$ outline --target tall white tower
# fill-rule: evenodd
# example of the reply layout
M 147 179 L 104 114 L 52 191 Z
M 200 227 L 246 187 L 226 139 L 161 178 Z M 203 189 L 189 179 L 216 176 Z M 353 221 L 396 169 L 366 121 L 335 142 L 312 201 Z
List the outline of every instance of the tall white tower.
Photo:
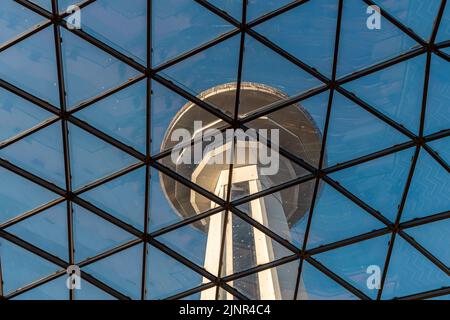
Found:
M 182 107 L 173 119 L 165 135 L 161 149 L 165 150 L 175 146 L 172 134 L 178 129 L 187 130 L 192 138 L 192 143 L 178 149 L 179 160 L 169 157 L 162 163 L 221 198 L 226 199 L 228 189 L 231 189 L 231 199 L 255 193 L 293 179 L 306 173 L 304 169 L 278 154 L 272 140 L 272 149 L 268 151 L 265 139 L 251 139 L 250 135 L 230 136 L 223 132 L 222 139 L 200 139 L 212 129 L 223 129 L 227 124 L 223 121 L 204 111 L 193 103 L 189 103 Z M 196 222 L 195 226 L 207 234 L 207 243 L 205 253 L 204 265 L 206 270 L 219 270 L 220 260 L 222 275 L 229 275 L 242 270 L 242 266 L 260 265 L 273 261 L 281 254 L 282 247 L 258 229 L 249 227 L 233 214 L 229 214 L 225 223 L 225 211 Z M 318 165 L 322 138 L 319 130 L 310 116 L 299 104 L 293 104 L 279 111 L 257 119 L 246 125 L 254 129 L 265 129 L 269 132 L 276 130 L 279 137 L 279 147 L 287 149 L 311 164 Z M 245 205 L 249 216 L 270 229 L 275 231 L 287 240 L 291 241 L 290 228 L 303 217 L 309 208 L 313 191 L 313 184 L 300 184 L 293 188 L 276 192 L 272 196 L 253 200 Z M 292 292 L 283 291 L 283 284 L 292 279 L 292 274 L 296 274 L 297 268 L 280 272 L 276 267 L 255 274 L 250 282 L 244 283 L 246 292 L 251 291 L 253 296 L 263 300 L 292 299 Z M 161 182 L 167 198 L 179 215 L 186 217 L 193 211 L 201 213 L 218 205 L 189 189 L 180 187 L 179 182 L 160 175 Z M 245 82 L 241 84 L 239 114 L 240 118 L 270 104 L 288 98 L 284 93 L 266 85 Z M 200 99 L 219 108 L 225 113 L 233 117 L 236 89 L 236 83 L 230 83 L 212 88 L 200 94 Z M 277 161 L 276 172 L 267 173 L 269 164 L 251 157 L 259 154 L 262 149 L 269 153 L 272 160 Z M 215 299 L 215 288 L 202 292 L 201 299 Z M 234 299 L 230 294 L 224 293 L 218 299 Z M 180 160 L 187 154 L 192 163 L 186 163 Z M 195 152 L 201 151 L 202 156 L 197 162 Z M 232 176 L 230 181 L 230 163 L 233 163 Z M 239 290 L 237 283 L 234 287 Z

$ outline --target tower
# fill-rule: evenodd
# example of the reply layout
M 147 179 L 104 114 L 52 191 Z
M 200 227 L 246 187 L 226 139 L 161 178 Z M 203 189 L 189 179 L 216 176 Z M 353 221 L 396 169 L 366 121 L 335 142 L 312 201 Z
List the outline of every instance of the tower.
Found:
M 186 103 L 174 117 L 164 137 L 161 150 L 171 149 L 175 156 L 166 158 L 164 164 L 201 187 L 225 200 L 229 190 L 231 200 L 247 195 L 256 193 L 306 174 L 306 170 L 279 154 L 279 148 L 294 151 L 295 155 L 314 165 L 318 165 L 322 140 L 320 131 L 306 110 L 300 104 L 293 104 L 284 108 L 279 112 L 274 112 L 245 124 L 247 130 L 234 130 L 231 135 L 226 122 L 202 110 L 194 103 Z M 207 234 L 204 264 L 206 270 L 219 270 L 220 261 L 222 274 L 232 274 L 241 270 L 243 265 L 261 265 L 275 260 L 282 248 L 262 231 L 251 227 L 233 214 L 229 214 L 226 219 L 225 210 L 195 223 L 195 227 Z M 291 240 L 290 228 L 305 216 L 310 205 L 314 186 L 310 184 L 299 184 L 292 188 L 277 191 L 269 198 L 262 198 L 253 199 L 244 205 L 249 216 L 259 223 L 284 235 L 287 240 Z M 291 279 L 291 275 L 297 273 L 297 268 L 285 269 L 281 272 L 275 268 L 261 271 L 249 281 L 234 286 L 243 285 L 261 300 L 292 299 L 292 292 L 283 291 L 283 284 Z M 186 188 L 181 188 L 179 182 L 160 175 L 161 184 L 168 200 L 180 216 L 187 217 L 189 212 L 201 213 L 219 206 L 216 203 Z M 285 94 L 278 90 L 262 84 L 243 82 L 240 89 L 239 117 L 244 117 L 272 104 L 288 98 Z M 219 108 L 230 117 L 234 117 L 236 83 L 228 83 L 210 89 L 201 93 L 199 99 Z M 190 140 L 180 144 L 173 139 L 178 130 L 189 134 Z M 215 299 L 215 288 L 203 291 L 200 299 Z M 220 294 L 218 299 L 233 299 L 229 293 Z M 266 158 L 262 160 L 261 155 L 270 155 L 270 160 L 278 163 L 269 163 Z M 272 140 L 275 132 L 277 138 Z

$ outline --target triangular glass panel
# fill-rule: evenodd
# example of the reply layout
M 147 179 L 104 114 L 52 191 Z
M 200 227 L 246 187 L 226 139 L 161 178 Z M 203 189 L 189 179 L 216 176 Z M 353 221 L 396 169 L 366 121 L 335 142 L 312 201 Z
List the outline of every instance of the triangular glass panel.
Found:
M 424 131 L 425 135 L 430 134 L 444 130 L 450 129 L 450 118 L 448 115 L 448 107 L 450 103 L 450 97 L 448 93 L 448 76 L 450 73 L 450 63 L 435 55 L 432 55 L 430 69 L 428 93 Z
M 302 269 L 297 296 L 297 300 L 358 300 L 358 298 L 346 289 L 311 265 L 307 261 L 303 261 Z
M 146 42 L 147 20 L 146 16 L 147 10 L 147 0 L 133 0 L 129 1 L 113 0 L 98 0 L 93 3 L 81 9 L 81 29 L 85 32 L 93 36 L 113 48 L 126 55 L 131 57 L 136 61 L 144 65 L 146 64 Z M 71 2 L 77 2 L 72 0 Z
M 75 116 L 127 145 L 131 146 L 142 153 L 145 153 L 146 141 L 146 80 L 141 81 L 128 87 L 77 112 Z
M 55 106 L 59 106 L 58 80 L 57 73 L 54 38 L 52 26 L 47 28 L 31 36 L 0 53 L 0 78 L 28 92 L 29 93 L 49 102 Z
M 446 5 L 441 21 L 437 35 L 436 40 L 436 42 L 441 42 L 445 41 L 450 40 L 450 6 Z
M 425 67 L 426 55 L 420 56 L 395 65 L 345 84 L 344 83 L 343 87 L 355 94 L 355 95 L 414 133 L 418 133 L 420 121 L 422 104 L 422 99 Z
M 202 276 L 175 259 L 165 254 L 151 245 L 147 245 L 147 260 L 146 295 L 146 299 L 151 300 L 156 300 L 163 299 L 188 290 L 198 286 L 202 284 L 203 280 Z M 209 283 L 211 281 L 205 279 L 205 283 Z
M 342 21 L 341 34 L 337 71 L 339 77 L 344 76 L 364 68 L 366 68 L 394 57 L 406 52 L 419 45 L 415 41 L 402 31 L 385 19 L 380 16 L 381 24 L 378 29 L 376 23 L 372 25 L 373 21 L 379 13 L 375 12 L 368 14 L 368 5 L 361 1 L 355 3 L 344 2 Z
M 132 247 L 85 266 L 82 270 L 93 276 L 104 283 L 118 291 L 133 299 L 138 300 L 141 298 L 142 275 L 143 244 L 139 244 Z
M 144 223 L 145 199 L 145 168 L 140 168 L 117 178 L 113 180 L 100 185 L 95 188 L 82 193 L 79 196 L 93 204 L 99 208 L 111 214 L 117 218 L 143 231 Z
M 404 209 L 402 215 L 401 220 L 406 221 L 421 217 L 443 212 L 448 211 L 450 203 L 449 197 L 450 191 L 450 173 L 448 172 L 423 149 L 421 149 L 409 190 Z
M 389 299 L 401 297 L 421 292 L 429 291 L 450 286 L 450 279 L 447 275 L 401 237 L 397 236 L 395 242 L 383 290 L 382 299 Z
M 0 145 L 17 136 L 25 133 L 34 128 L 38 125 L 51 118 L 53 115 L 47 111 L 12 93 L 0 87 Z
M 195 128 L 193 126 L 193 121 L 202 121 L 202 125 L 209 128 L 219 128 L 225 125 L 225 122 L 221 120 L 208 111 L 185 99 L 170 89 L 153 80 L 152 85 L 151 131 L 152 129 L 151 145 L 152 153 L 156 154 L 165 150 L 175 147 L 179 142 L 183 144 L 184 141 L 178 141 L 178 137 L 173 138 L 169 136 L 169 129 L 185 129 L 189 130 L 191 137 L 195 135 Z
M 160 74 L 185 90 L 216 107 L 221 111 L 232 116 L 234 112 L 236 90 L 235 85 L 237 78 L 237 67 L 239 58 L 240 36 L 235 36 L 210 48 L 184 60 L 168 68 L 163 70 Z M 225 95 L 210 95 L 213 93 L 222 92 L 228 93 Z
M 308 248 L 312 248 L 331 243 L 385 227 L 386 226 L 329 185 L 324 183 L 322 189 L 317 197 L 311 224 L 311 228 L 308 239 Z
M 32 2 L 38 5 L 44 9 L 51 12 L 52 10 L 52 6 L 51 1 L 53 0 L 29 0 Z M 62 0 L 58 0 L 60 1 Z
M 289 152 L 317 168 L 320 160 L 320 155 L 323 137 L 322 135 L 326 116 L 329 92 L 325 92 L 302 101 L 288 106 L 251 121 L 245 124 L 249 129 L 267 129 L 267 135 L 269 139 L 272 135 L 276 133 L 279 141 L 273 141 L 275 150 L 276 146 Z M 264 142 L 264 138 L 259 140 Z
M 58 300 L 70 300 L 70 294 L 66 284 L 67 276 L 61 276 L 53 280 L 41 285 L 17 296 L 11 300 L 47 300 L 51 301 Z
M 293 161 L 279 154 L 274 146 L 271 146 L 270 155 L 267 159 L 268 163 L 263 163 L 261 159 L 257 159 L 256 163 L 248 165 L 244 164 L 244 151 L 240 151 L 239 146 L 237 142 L 236 147 L 238 156 L 235 159 L 235 164 L 232 173 L 232 190 L 231 199 L 234 200 L 277 186 L 300 177 L 308 175 L 308 171 Z M 269 149 L 265 143 L 259 142 L 258 152 L 260 156 L 265 149 L 269 154 Z M 227 179 L 222 182 L 228 184 L 228 179 L 222 175 L 217 180 L 216 187 L 219 186 L 220 179 Z M 308 186 L 304 191 L 306 195 L 311 190 Z M 228 177 L 228 167 L 221 172 L 226 172 Z M 245 152 L 253 152 L 245 150 Z M 238 159 L 242 156 L 241 160 Z
M 447 138 L 442 138 L 437 140 L 433 140 L 433 141 L 427 143 L 433 150 L 436 153 L 449 165 L 450 165 L 450 147 L 449 149 L 450 143 L 450 137 L 445 137 Z
M 111 56 L 102 50 L 85 41 L 71 32 L 61 28 L 62 44 L 62 52 L 66 91 L 67 104 L 69 109 L 78 105 L 84 101 L 116 87 L 139 75 L 139 72 L 126 64 Z
M 408 234 L 422 246 L 447 266 L 450 266 L 450 249 L 448 245 L 448 236 L 450 233 L 450 219 L 445 219 L 443 220 L 434 222 L 422 225 L 417 227 L 409 228 L 404 231 Z
M 393 222 L 395 221 L 406 181 L 410 170 L 414 149 L 407 149 L 407 150 L 399 152 L 339 171 L 330 175 L 334 179 L 340 184 L 370 206 L 382 214 Z
M 61 270 L 59 266 L 55 265 L 48 261 L 10 242 L 0 238 L 0 255 L 2 272 L 3 290 L 4 296 L 22 287 L 53 274 Z
M 27 171 L 61 187 L 65 186 L 64 156 L 63 149 L 61 123 L 57 122 L 34 133 L 0 150 L 0 157 L 1 157 L 13 163 Z
M 99 179 L 103 178 L 131 165 L 139 161 L 130 155 L 111 145 L 78 127 L 74 125 L 69 125 L 70 156 L 71 160 L 72 178 L 72 188 L 77 189 Z
M 293 1 L 291 0 L 248 0 L 248 2 L 247 7 L 248 5 L 247 14 L 247 20 L 249 21 L 257 18 L 265 14 L 278 9 L 283 6 Z
M 391 235 L 389 234 L 353 244 L 315 255 L 314 258 L 349 283 L 373 299 L 377 298 L 377 286 L 381 279 L 381 275 L 384 265 Z M 372 282 L 372 277 L 380 276 L 377 281 Z
M 6 229 L 10 233 L 66 261 L 69 261 L 68 257 L 67 212 L 67 207 L 66 202 L 64 202 L 17 223 Z
M 189 188 L 166 175 L 152 168 L 151 174 L 150 187 L 150 219 L 149 226 L 150 232 L 154 231 L 175 223 L 184 219 L 190 218 L 216 207 L 217 204 Z M 200 225 L 206 222 L 201 220 Z
M 238 291 L 251 300 L 293 300 L 298 273 L 299 261 L 296 260 L 282 265 L 245 276 L 226 283 Z M 231 294 L 227 294 L 223 298 L 227 300 L 234 300 Z
M 243 3 L 242 5 L 243 0 L 208 0 L 208 2 L 219 8 L 229 15 L 236 19 L 240 21 L 242 18 L 242 9 Z
M 279 259 L 292 255 L 294 253 L 258 229 L 254 227 L 234 214 L 229 214 L 226 227 L 226 235 L 223 249 L 222 266 L 221 270 L 222 276 L 226 276 L 241 272 L 260 265 L 272 262 Z M 205 263 L 208 263 L 208 257 L 215 255 L 213 246 L 208 247 L 206 251 Z M 208 235 L 208 245 L 217 238 L 221 238 L 219 233 L 216 237 Z M 212 223 L 217 223 L 210 218 L 210 229 Z
M 186 0 L 169 0 L 165 1 L 154 1 L 152 10 L 153 18 L 153 30 L 152 34 L 153 48 L 153 64 L 154 66 L 162 63 L 212 40 L 225 33 L 233 29 L 233 27 L 220 17 L 216 15 L 194 1 Z M 225 53 L 221 58 L 221 64 L 226 55 Z
M 99 288 L 91 284 L 87 281 L 82 280 L 81 283 L 81 289 L 79 290 L 75 290 L 74 293 L 74 299 L 77 300 L 117 300 L 117 299 Z
M 279 46 L 305 63 L 316 69 L 327 77 L 331 77 L 334 52 L 335 33 L 338 13 L 338 1 L 332 0 L 316 0 L 314 1 L 308 1 L 262 24 L 255 27 L 255 30 Z
M 224 212 L 220 212 L 202 220 L 174 230 L 157 237 L 156 239 L 181 255 L 185 257 L 199 266 L 204 268 L 209 272 L 217 276 L 220 257 L 220 238 L 222 238 L 222 229 L 219 230 L 219 228 L 215 222 L 222 222 L 224 217 Z M 209 246 L 214 249 L 210 249 L 210 255 L 207 260 L 207 249 L 208 241 L 210 242 Z M 210 223 L 212 220 L 214 224 L 211 227 Z M 209 241 L 208 238 L 214 238 Z
M 13 1 L 3 1 L 2 6 L 2 10 L 0 13 L 0 28 L 2 31 L 0 34 L 0 49 L 3 44 L 7 43 L 20 35 L 32 30 L 37 25 L 42 22 L 43 18 L 36 14 L 32 11 L 21 5 Z
M 57 198 L 58 196 L 50 191 L 28 180 L 5 169 L 0 166 L 0 181 L 3 181 L 0 185 L 0 224 L 5 222 L 21 214 L 39 207 Z
M 270 104 L 293 96 L 307 91 L 322 84 L 319 80 L 258 41 L 251 37 L 246 37 L 242 75 L 242 81 L 240 91 L 240 97 L 239 114 L 242 115 L 248 114 Z
M 303 242 L 311 203 L 315 184 L 315 179 L 301 184 L 298 184 L 294 186 L 251 201 L 238 206 L 237 208 L 265 226 L 283 238 L 301 248 Z M 240 192 L 243 186 L 237 185 L 232 193 Z
M 419 1 L 401 0 L 380 0 L 376 2 L 381 8 L 381 10 L 385 10 L 400 22 L 410 28 L 423 39 L 428 40 L 431 35 L 433 27 L 433 22 L 435 21 L 441 2 L 440 0 Z
M 73 231 L 75 255 L 75 260 L 78 262 L 91 258 L 99 254 L 135 239 L 135 236 L 112 224 L 84 208 L 74 204 L 73 207 Z
M 382 150 L 408 141 L 407 137 L 386 123 L 376 117 L 337 92 L 334 96 L 332 109 L 330 119 L 326 150 L 326 165 L 331 166 Z

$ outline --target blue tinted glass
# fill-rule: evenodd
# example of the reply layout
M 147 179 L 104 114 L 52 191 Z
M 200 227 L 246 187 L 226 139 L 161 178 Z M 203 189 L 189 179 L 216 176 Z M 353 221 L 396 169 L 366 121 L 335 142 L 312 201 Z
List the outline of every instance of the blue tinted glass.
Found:
M 295 288 L 298 272 L 299 261 L 295 261 L 285 264 L 248 276 L 242 277 L 228 283 L 231 286 L 243 294 L 248 298 L 252 300 L 293 300 L 295 293 Z M 255 287 L 261 279 L 273 277 L 277 277 L 279 285 L 276 292 L 271 293 L 269 290 L 265 291 L 255 290 Z M 228 298 L 233 297 L 229 294 L 227 294 Z
M 147 26 L 146 11 L 146 0 L 130 0 L 126 1 L 120 0 L 98 0 L 82 9 L 81 14 L 81 29 L 117 50 L 131 57 L 142 64 L 146 64 L 146 30 Z
M 163 71 L 162 75 L 168 78 L 185 90 L 190 91 L 193 95 L 197 95 L 206 90 L 218 85 L 236 81 L 237 77 L 237 65 L 239 53 L 239 36 L 235 36 L 230 39 L 228 39 L 215 46 L 193 56 Z M 191 70 L 196 70 L 195 74 Z
M 274 42 L 282 48 L 302 61 L 310 65 L 328 77 L 331 77 L 332 65 L 333 58 L 338 1 L 334 0 L 317 0 L 306 2 L 296 8 L 255 27 L 255 30 Z
M 128 145 L 132 146 L 143 153 L 145 153 L 146 126 L 146 81 L 143 80 L 131 86 L 85 108 L 75 114 L 76 117 Z
M 209 2 L 221 9 L 234 18 L 238 20 L 241 20 L 242 16 L 242 0 L 208 0 L 208 3 Z
M 317 196 L 312 219 L 310 233 L 308 239 L 308 248 L 311 248 L 351 237 L 385 227 L 386 226 L 329 185 L 324 183 L 319 197 Z
M 228 241 L 233 241 L 233 246 L 226 245 L 223 251 L 222 264 L 222 276 L 230 275 L 236 273 L 292 255 L 294 253 L 258 229 L 255 228 L 234 214 L 229 214 L 228 217 L 225 236 Z M 254 259 L 255 252 L 260 244 L 262 238 L 271 253 L 269 256 L 257 255 Z M 292 268 L 294 269 L 285 272 L 291 274 L 297 272 L 297 267 Z
M 164 138 L 173 119 L 181 111 L 183 107 L 189 105 L 198 118 L 199 119 L 207 120 L 213 122 L 219 120 L 217 118 L 207 111 L 189 102 L 178 94 L 159 83 L 153 80 L 152 85 L 152 96 L 151 121 L 152 139 L 151 143 L 152 153 L 156 154 L 163 151 L 169 147 L 174 147 L 178 141 L 170 141 L 170 139 L 163 144 Z M 192 130 L 191 135 L 194 133 Z
M 77 126 L 71 125 L 69 127 L 70 153 L 72 168 L 72 187 L 76 189 L 96 180 L 103 178 L 133 164 L 138 162 L 138 160 L 100 139 L 90 134 Z M 103 160 L 108 158 L 108 162 Z
M 66 202 L 63 202 L 40 213 L 32 216 L 8 228 L 7 231 L 44 250 L 68 262 L 68 252 L 67 217 L 67 209 Z
M 427 1 L 417 0 L 380 0 L 376 2 L 381 6 L 381 8 L 387 11 L 400 21 L 409 27 L 421 37 L 428 40 L 431 35 L 434 21 L 441 3 L 441 0 L 431 0 Z
M 383 270 L 389 242 L 391 235 L 386 235 L 375 238 L 319 254 L 315 258 L 329 269 L 367 295 L 372 298 L 376 298 L 378 291 L 376 288 L 372 289 L 367 285 L 369 278 L 372 274 L 369 267 L 375 266 L 381 271 Z
M 327 140 L 326 153 L 326 157 L 327 165 L 330 166 L 369 154 L 408 141 L 407 137 L 392 127 L 337 92 L 334 96 Z
M 446 5 L 441 21 L 437 36 L 436 41 L 439 42 L 445 41 L 450 39 L 450 6 Z
M 86 266 L 82 270 L 92 275 L 101 281 L 133 299 L 140 299 L 141 293 L 142 264 L 143 252 L 142 243 L 127 249 Z
M 40 123 L 52 117 L 52 114 L 37 106 L 21 98 L 2 88 L 0 88 L 0 142 L 11 138 L 31 129 Z
M 291 0 L 250 0 L 248 1 L 247 18 L 248 20 L 252 20 L 262 15 L 275 10 L 293 1 Z
M 421 149 L 409 190 L 402 216 L 402 221 L 407 221 L 413 219 L 447 211 L 450 205 L 450 174 L 423 149 Z
M 422 292 L 430 291 L 450 285 L 450 278 L 444 272 L 434 265 L 426 258 L 410 245 L 402 237 L 396 237 L 382 296 L 383 299 L 391 299 L 395 297 L 400 297 Z
M 136 77 L 139 73 L 134 69 L 98 48 L 92 45 L 65 29 L 61 29 L 62 43 L 62 50 L 64 70 L 64 74 L 67 96 L 67 103 L 70 108 L 75 106 L 86 100 L 127 82 L 131 78 Z
M 162 252 L 154 247 L 149 245 L 147 248 L 147 281 L 146 290 L 147 292 L 146 299 L 153 300 L 166 298 L 181 292 L 183 292 L 202 284 L 203 277 L 186 266 Z
M 53 0 L 32 0 L 30 1 L 36 4 L 49 11 L 52 11 L 52 6 L 51 1 Z
M 0 45 L 14 38 L 23 33 L 43 20 L 43 18 L 17 3 L 13 1 L 2 1 L 2 9 L 0 12 L 0 30 L 2 30 L 0 34 Z
M 16 164 L 20 167 L 51 182 L 56 184 L 61 187 L 65 187 L 64 162 L 61 123 L 57 122 L 34 133 L 3 149 L 0 149 L 0 157 L 7 159 Z
M 448 236 L 450 233 L 450 219 L 446 219 L 444 220 L 435 222 L 412 228 L 405 230 L 406 234 L 407 233 L 412 237 L 422 246 L 446 265 L 449 266 L 450 264 L 450 248 L 448 245 Z
M 36 96 L 51 103 L 57 107 L 59 103 L 58 84 L 57 71 L 55 57 L 55 46 L 52 27 L 48 27 L 0 53 L 0 78 L 9 82 L 14 85 L 19 87 Z
M 366 14 L 368 6 L 362 1 L 357 1 L 357 3 L 351 2 L 344 2 L 344 7 L 340 42 L 339 49 L 339 55 L 337 71 L 338 76 L 343 76 L 369 66 L 376 64 L 412 49 L 417 43 L 387 20 L 382 18 L 380 29 L 369 29 L 367 25 L 370 14 Z
M 202 201 L 212 202 L 207 199 L 196 192 L 179 183 L 177 185 L 175 193 L 176 197 L 167 194 L 163 188 L 164 183 L 171 185 L 177 182 L 162 173 L 152 168 L 151 174 L 150 187 L 150 223 L 149 225 L 150 231 L 155 231 L 168 225 L 173 224 L 185 218 L 192 217 L 203 212 L 197 212 L 191 206 L 190 209 L 185 209 L 185 204 L 191 202 L 191 196 Z M 170 203 L 171 200 L 175 201 L 178 205 L 178 209 L 182 208 L 183 216 Z
M 401 124 L 414 133 L 418 133 L 419 128 L 422 104 L 422 97 L 424 82 L 424 73 L 425 69 L 426 54 L 403 62 L 348 83 L 343 86 L 360 98 L 392 119 Z
M 206 249 L 207 239 L 207 230 L 204 226 L 197 224 L 192 224 L 177 229 L 175 230 L 157 237 L 157 240 L 161 242 L 173 250 L 192 261 L 198 265 L 204 267 Z M 218 270 L 210 268 L 206 268 L 206 270 L 213 274 L 217 275 Z M 205 224 L 209 222 L 209 218 L 205 219 Z M 218 264 L 219 255 L 217 255 L 216 263 Z M 222 215 L 222 212 L 215 215 Z
M 12 243 L 0 238 L 0 255 L 2 263 L 2 272 L 3 288 L 4 294 L 10 293 L 24 286 L 55 273 L 61 269 L 59 267 L 24 249 Z
M 40 186 L 5 169 L 0 167 L 0 193 L 0 223 L 5 222 L 14 217 L 20 214 L 34 209 L 57 198 L 57 195 Z M 17 192 L 18 189 L 22 192 Z
M 255 206 L 261 206 L 266 212 L 273 213 L 282 211 L 282 214 L 268 214 L 266 218 L 257 220 L 270 230 L 275 232 L 284 239 L 288 240 L 300 248 L 304 240 L 305 234 L 312 197 L 312 192 L 315 186 L 315 179 L 305 183 L 299 184 L 293 187 L 285 189 L 246 203 L 237 207 L 238 209 L 251 216 L 253 214 Z M 298 198 L 293 195 L 302 194 L 303 196 Z M 290 216 L 287 222 L 285 216 Z
M 448 129 L 450 128 L 450 118 L 442 115 L 448 114 L 448 107 L 450 103 L 450 88 L 448 78 L 449 73 L 450 75 L 450 63 L 435 55 L 432 55 L 428 92 L 427 105 L 425 120 L 425 126 L 424 130 L 425 134 L 429 134 Z
M 74 295 L 74 299 L 77 300 L 116 300 L 116 298 L 112 296 L 93 285 L 86 281 L 82 281 L 81 286 L 81 290 L 75 290 Z
M 111 214 L 125 222 L 130 224 L 142 230 L 144 225 L 145 181 L 145 168 L 140 168 L 129 173 L 81 194 L 80 197 L 90 202 L 99 208 Z
M 281 56 L 258 41 L 251 37 L 246 37 L 244 58 L 242 76 L 242 81 L 261 83 L 277 89 L 284 93 L 285 97 L 301 93 L 320 85 L 320 81 L 303 70 L 285 59 Z M 271 70 L 270 74 L 267 70 Z
M 315 267 L 311 266 L 308 262 L 304 261 L 303 263 L 300 281 L 297 297 L 298 300 L 357 300 L 358 298 L 330 278 L 324 274 L 318 271 Z
M 445 161 L 450 165 L 450 148 L 448 147 L 450 144 L 450 137 L 447 137 L 429 142 L 428 145 Z
M 75 255 L 75 260 L 79 262 L 109 250 L 134 239 L 134 236 L 128 233 L 122 229 L 110 223 L 91 212 L 77 205 L 73 205 L 73 220 Z
M 336 180 L 344 187 L 375 209 L 379 211 L 386 217 L 392 221 L 395 221 L 397 214 L 398 206 L 400 202 L 413 157 L 414 149 L 410 149 L 355 166 L 332 174 L 331 177 Z
M 66 284 L 67 276 L 61 276 L 56 279 L 41 285 L 28 291 L 13 298 L 15 300 L 69 300 L 70 298 L 69 290 L 67 288 Z
M 234 28 L 220 17 L 210 12 L 194 1 L 186 0 L 167 0 L 165 1 L 153 1 L 153 32 L 152 36 L 153 46 L 153 65 L 157 65 L 162 63 L 213 39 L 221 34 Z

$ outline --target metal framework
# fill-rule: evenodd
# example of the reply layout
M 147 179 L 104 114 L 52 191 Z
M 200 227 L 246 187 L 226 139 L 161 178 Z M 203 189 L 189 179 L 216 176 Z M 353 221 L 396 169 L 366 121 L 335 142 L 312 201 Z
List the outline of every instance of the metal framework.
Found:
M 296 298 L 304 261 L 309 263 L 360 299 L 370 299 L 368 296 L 316 260 L 314 255 L 390 233 L 391 238 L 382 275 L 382 284 L 376 299 L 381 299 L 395 241 L 400 236 L 450 277 L 449 267 L 420 245 L 405 232 L 409 228 L 432 222 L 450 218 L 449 211 L 406 222 L 400 221 L 420 151 L 427 152 L 449 173 L 450 167 L 427 143 L 450 135 L 450 128 L 429 136 L 424 135 L 424 127 L 431 59 L 433 54 L 450 62 L 450 57 L 440 50 L 450 46 L 450 42 L 435 43 L 436 36 L 447 1 L 442 0 L 430 40 L 425 40 L 386 11 L 381 11 L 383 17 L 421 45 L 404 54 L 341 78 L 336 75 L 344 0 L 339 1 L 334 50 L 332 75 L 330 79 L 261 35 L 253 29 L 260 24 L 308 2 L 308 0 L 298 0 L 266 14 L 252 21 L 247 22 L 247 2 L 243 1 L 241 22 L 205 0 L 194 0 L 200 5 L 233 25 L 234 29 L 200 46 L 152 68 L 151 54 L 152 42 L 152 0 L 147 0 L 147 53 L 145 66 L 81 30 L 70 30 L 64 20 L 68 13 L 60 13 L 57 0 L 52 0 L 52 13 L 27 0 L 14 0 L 47 19 L 37 27 L 0 46 L 0 53 L 51 25 L 54 33 L 60 108 L 0 79 L 0 86 L 52 113 L 53 118 L 1 144 L 0 150 L 58 121 L 62 124 L 62 138 L 64 151 L 65 187 L 61 188 L 1 158 L 0 166 L 41 186 L 59 195 L 58 199 L 0 225 L 0 237 L 5 239 L 61 267 L 62 271 L 40 280 L 4 296 L 1 283 L 2 276 L 0 260 L 0 297 L 8 299 L 12 298 L 64 275 L 66 268 L 74 263 L 74 250 L 72 204 L 77 204 L 138 238 L 78 264 L 83 267 L 139 244 L 150 244 L 211 281 L 211 282 L 175 295 L 167 299 L 179 299 L 216 286 L 216 298 L 222 288 L 239 299 L 248 299 L 244 295 L 226 283 L 260 271 L 279 266 L 289 262 L 298 261 L 298 272 L 294 298 Z M 260 117 L 311 97 L 327 91 L 329 95 L 319 166 L 315 168 L 287 150 L 280 149 L 280 154 L 307 170 L 306 175 L 237 200 L 231 201 L 231 183 L 228 183 L 227 198 L 223 200 L 161 164 L 160 160 L 169 154 L 170 150 L 151 156 L 151 84 L 154 80 L 221 119 L 232 128 L 246 128 L 246 124 Z M 234 214 L 293 252 L 290 256 L 231 275 L 217 277 L 157 240 L 162 235 L 210 216 L 221 211 L 225 211 L 225 221 L 230 214 Z M 243 118 L 238 118 L 239 94 L 242 77 L 245 37 L 253 38 L 322 82 L 320 87 L 275 103 Z M 423 54 L 427 56 L 419 135 L 415 134 L 342 87 L 346 83 Z M 234 117 L 230 117 L 164 77 L 160 72 L 236 35 L 240 36 L 239 58 L 237 80 L 237 91 Z M 324 158 L 333 99 L 336 91 L 409 138 L 407 142 L 330 167 L 322 168 Z M 140 75 L 117 87 L 85 101 L 71 110 L 67 110 L 61 47 L 61 27 L 65 29 L 138 71 Z M 407 149 L 416 148 L 394 224 L 330 177 L 332 173 Z M 146 78 L 146 125 L 147 137 L 145 153 L 140 152 L 78 119 L 76 112 Z M 306 249 L 320 181 L 325 182 L 386 226 L 381 229 L 311 249 Z M 247 202 L 308 181 L 313 181 L 315 186 L 302 247 L 298 247 L 241 211 L 238 206 Z M 68 123 L 73 124 L 139 160 L 139 163 L 94 182 L 77 190 L 72 190 L 68 135 Z M 158 170 L 218 204 L 216 208 L 153 232 L 148 232 L 150 168 Z M 145 222 L 144 233 L 81 198 L 80 194 L 137 169 L 145 167 L 146 184 L 145 189 Z M 69 261 L 65 261 L 9 233 L 5 229 L 62 202 L 67 202 L 67 217 Z M 82 270 L 82 278 L 118 299 L 130 298 Z M 450 294 L 450 287 L 408 296 L 401 299 L 421 299 Z M 147 249 L 143 246 L 141 298 L 145 299 L 146 289 Z M 82 8 L 91 4 L 96 0 L 85 0 L 77 5 Z M 369 5 L 376 4 L 372 1 L 363 0 Z M 230 165 L 230 180 L 234 168 Z M 70 299 L 75 298 L 71 289 Z

